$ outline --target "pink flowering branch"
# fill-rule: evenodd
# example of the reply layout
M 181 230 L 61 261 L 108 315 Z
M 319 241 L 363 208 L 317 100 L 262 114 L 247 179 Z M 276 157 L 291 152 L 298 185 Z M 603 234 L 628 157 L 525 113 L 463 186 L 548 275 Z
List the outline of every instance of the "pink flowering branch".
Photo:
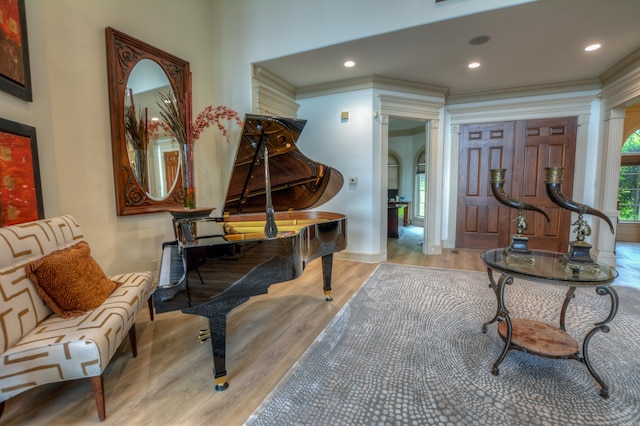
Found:
M 193 140 L 199 139 L 201 132 L 213 124 L 215 124 L 224 137 L 227 138 L 228 132 L 227 128 L 221 123 L 221 120 L 232 121 L 233 119 L 240 128 L 243 125 L 239 115 L 236 111 L 224 106 L 218 106 L 215 108 L 211 105 L 210 105 L 197 115 L 192 127 Z
M 234 121 L 240 127 L 242 127 L 242 120 L 237 112 L 225 106 L 220 106 L 214 107 L 211 105 L 205 108 L 196 118 L 191 125 L 191 135 L 193 141 L 197 140 L 205 129 L 215 124 L 218 129 L 228 141 L 228 129 L 223 125 L 221 121 Z M 164 121 L 158 125 L 172 135 L 181 145 L 186 143 L 186 129 L 184 117 L 184 111 L 177 108 L 176 101 L 172 93 L 162 95 L 157 103 L 160 109 L 160 114 Z

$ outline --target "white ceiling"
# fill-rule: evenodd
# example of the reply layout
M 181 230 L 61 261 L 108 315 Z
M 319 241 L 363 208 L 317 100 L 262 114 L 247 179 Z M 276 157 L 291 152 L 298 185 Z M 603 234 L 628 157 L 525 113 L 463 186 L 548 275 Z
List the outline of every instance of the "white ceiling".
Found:
M 540 0 L 534 2 L 389 33 L 256 63 L 300 89 L 358 77 L 379 76 L 446 87 L 452 95 L 528 86 L 564 83 L 589 80 L 594 81 L 605 71 L 640 48 L 640 0 Z M 490 36 L 486 44 L 472 45 L 468 42 L 476 36 Z M 595 42 L 603 44 L 600 50 L 588 53 L 583 50 L 586 45 Z M 346 70 L 342 65 L 345 59 L 354 59 L 358 65 Z M 481 61 L 481 67 L 475 70 L 468 69 L 467 64 L 472 61 Z

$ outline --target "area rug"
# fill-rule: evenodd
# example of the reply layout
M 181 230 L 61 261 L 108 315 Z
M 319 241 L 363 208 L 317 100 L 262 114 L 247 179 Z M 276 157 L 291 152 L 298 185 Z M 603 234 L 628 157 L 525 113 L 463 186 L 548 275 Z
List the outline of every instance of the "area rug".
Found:
M 640 290 L 615 285 L 621 304 L 608 333 L 597 332 L 589 344 L 589 355 L 592 366 L 609 387 L 610 399 L 599 397 L 600 388 L 583 363 L 575 360 L 549 359 L 511 350 L 502 362 L 498 376 L 491 375 L 491 368 L 503 347 L 494 322 L 483 335 L 481 325 L 495 315 L 496 300 L 485 273 L 391 264 L 381 264 L 247 421 L 247 425 L 626 425 L 640 425 Z M 518 280 L 505 290 L 506 305 L 513 317 L 523 317 L 557 324 L 566 288 Z M 577 289 L 567 313 L 567 331 L 580 341 L 593 324 L 606 318 L 609 311 L 610 300 L 591 289 Z

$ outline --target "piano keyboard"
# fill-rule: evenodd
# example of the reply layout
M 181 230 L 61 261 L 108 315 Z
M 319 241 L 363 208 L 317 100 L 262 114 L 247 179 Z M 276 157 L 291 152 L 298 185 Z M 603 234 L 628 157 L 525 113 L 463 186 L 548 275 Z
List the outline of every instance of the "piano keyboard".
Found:
M 162 250 L 162 259 L 158 279 L 158 287 L 156 291 L 156 296 L 161 301 L 173 300 L 174 295 L 184 290 L 185 279 L 185 275 L 183 259 L 178 247 L 177 240 L 173 242 L 163 243 Z

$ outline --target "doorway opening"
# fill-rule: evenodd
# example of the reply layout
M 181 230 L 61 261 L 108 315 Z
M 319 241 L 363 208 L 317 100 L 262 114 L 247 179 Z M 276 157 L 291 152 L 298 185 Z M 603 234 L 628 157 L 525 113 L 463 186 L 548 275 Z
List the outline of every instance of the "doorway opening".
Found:
M 382 195 L 387 199 L 387 250 L 389 254 L 389 244 L 396 244 L 402 238 L 404 250 L 422 253 L 422 245 L 424 238 L 424 225 L 427 195 L 425 154 L 426 142 L 425 122 L 404 118 L 394 118 L 390 117 L 388 129 L 387 172 L 387 193 Z

